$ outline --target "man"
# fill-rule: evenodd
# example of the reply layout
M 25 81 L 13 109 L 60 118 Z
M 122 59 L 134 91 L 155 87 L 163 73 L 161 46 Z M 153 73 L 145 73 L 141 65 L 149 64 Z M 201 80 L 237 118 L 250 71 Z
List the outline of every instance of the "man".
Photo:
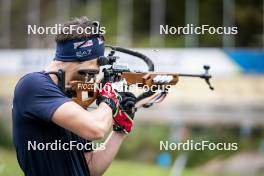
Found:
M 98 108 L 92 111 L 88 112 L 65 95 L 58 87 L 58 78 L 54 75 L 49 74 L 48 72 L 56 72 L 60 69 L 64 70 L 66 74 L 64 82 L 69 83 L 69 81 L 79 79 L 78 70 L 83 69 L 99 69 L 97 62 L 97 58 L 104 55 L 104 48 L 103 37 L 99 35 L 92 35 L 85 33 L 79 34 L 73 31 L 71 34 L 61 33 L 56 36 L 57 47 L 55 59 L 48 66 L 45 71 L 30 73 L 21 78 L 17 84 L 14 93 L 12 114 L 13 124 L 13 139 L 17 154 L 19 164 L 26 176 L 85 176 L 89 175 L 98 176 L 103 174 L 113 160 L 121 144 L 125 137 L 125 133 L 131 132 L 132 126 L 132 119 L 134 115 L 132 108 L 135 106 L 135 98 L 132 94 L 124 93 L 118 93 L 112 88 L 112 84 L 107 82 L 104 87 L 99 93 L 99 97 L 97 100 Z M 104 150 L 93 151 L 92 149 L 65 148 L 72 141 L 83 144 L 93 140 L 102 139 L 109 130 L 112 125 L 115 127 L 106 140 Z M 83 28 L 90 27 L 96 27 L 96 24 L 84 17 L 63 24 L 65 27 L 72 25 Z M 60 150 L 53 150 L 50 145 L 55 142 L 66 145 Z M 36 144 L 34 150 L 32 146 L 34 143 Z

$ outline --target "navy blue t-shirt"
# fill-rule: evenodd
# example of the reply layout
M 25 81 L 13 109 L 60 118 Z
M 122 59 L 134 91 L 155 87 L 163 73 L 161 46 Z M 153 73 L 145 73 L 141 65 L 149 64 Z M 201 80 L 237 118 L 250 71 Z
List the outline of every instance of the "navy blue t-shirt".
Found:
M 57 108 L 66 102 L 71 101 L 71 99 L 65 96 L 59 88 L 53 82 L 48 74 L 43 72 L 34 72 L 26 75 L 20 79 L 16 86 L 14 94 L 12 114 L 13 126 L 13 139 L 17 153 L 17 157 L 19 164 L 26 176 L 85 176 L 90 175 L 84 154 L 86 150 L 80 150 L 76 148 L 73 148 L 69 150 L 65 150 L 59 148 L 59 144 L 70 143 L 70 141 L 74 141 L 85 144 L 87 141 L 67 130 L 59 126 L 52 122 L 52 117 Z M 57 146 L 56 150 L 52 150 L 50 146 L 46 148 L 47 143 L 54 143 L 57 142 Z M 33 150 L 33 144 L 39 144 L 37 150 Z M 43 150 L 43 143 L 45 147 Z

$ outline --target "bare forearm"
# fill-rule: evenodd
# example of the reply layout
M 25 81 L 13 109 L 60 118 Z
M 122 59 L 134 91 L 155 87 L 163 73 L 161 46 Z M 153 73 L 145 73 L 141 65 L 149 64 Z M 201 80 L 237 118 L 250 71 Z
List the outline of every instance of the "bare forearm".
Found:
M 94 118 L 99 126 L 101 126 L 104 130 L 105 128 L 107 132 L 112 124 L 112 111 L 110 107 L 104 103 L 101 103 L 98 108 L 94 110 L 91 112 L 91 116 L 94 117 Z
M 75 102 L 69 101 L 60 106 L 54 113 L 52 119 L 53 122 L 64 128 L 69 130 L 85 139 L 90 140 L 102 139 L 104 136 L 108 131 L 109 130 L 112 123 L 112 111 L 110 107 L 104 103 L 101 103 L 98 108 L 90 112 L 89 112 L 85 110 L 77 104 Z
M 85 112 L 87 116 L 85 116 L 87 117 L 82 119 L 83 123 L 82 122 L 78 129 L 78 127 L 76 128 L 80 131 L 81 135 L 83 133 L 88 135 L 83 137 L 88 140 L 95 140 L 104 138 L 105 134 L 106 135 L 110 128 L 112 123 L 112 111 L 110 107 L 104 103 L 101 103 L 98 108 L 90 112 Z M 89 121 L 88 119 L 89 116 Z
M 102 175 L 105 171 L 110 165 L 114 159 L 125 137 L 125 134 L 120 133 L 116 132 L 112 132 L 107 139 L 104 144 L 105 146 L 105 150 L 97 151 L 95 151 L 91 153 L 87 153 L 86 155 L 86 159 L 89 166 L 90 170 L 92 176 L 98 176 Z

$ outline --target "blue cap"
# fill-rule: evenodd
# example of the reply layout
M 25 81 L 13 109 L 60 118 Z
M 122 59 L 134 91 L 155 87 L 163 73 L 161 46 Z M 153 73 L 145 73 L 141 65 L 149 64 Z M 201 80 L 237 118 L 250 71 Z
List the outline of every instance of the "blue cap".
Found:
M 93 37 L 81 39 L 72 40 L 60 42 L 57 42 L 56 55 L 55 60 L 57 60 L 67 62 L 74 62 L 79 61 L 79 62 L 92 60 L 104 55 L 104 51 L 105 47 L 104 46 L 104 42 L 102 38 L 95 36 L 97 37 Z

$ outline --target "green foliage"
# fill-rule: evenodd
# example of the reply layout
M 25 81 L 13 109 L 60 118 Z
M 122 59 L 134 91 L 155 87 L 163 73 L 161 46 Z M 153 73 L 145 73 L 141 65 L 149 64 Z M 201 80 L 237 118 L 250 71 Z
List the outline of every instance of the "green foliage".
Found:
M 118 154 L 118 158 L 125 159 L 129 158 L 130 159 L 139 160 L 150 161 L 154 161 L 156 156 L 159 152 L 159 144 L 160 140 L 164 140 L 168 139 L 169 135 L 169 129 L 166 125 L 158 124 L 137 124 L 135 127 L 134 131 L 126 138 Z
M 193 135 L 192 139 L 196 142 L 208 141 L 210 142 L 217 143 L 219 142 L 224 143 L 222 142 L 229 143 L 239 143 L 239 138 L 237 130 L 233 128 L 223 127 L 224 126 L 219 126 L 217 127 L 201 128 L 197 128 L 197 127 L 193 129 Z M 237 151 L 226 151 L 212 150 L 206 149 L 208 150 L 198 151 L 189 151 L 188 154 L 189 157 L 188 162 L 188 166 L 194 166 L 201 165 L 216 157 L 224 158 L 229 156 L 235 153 Z
M 258 150 L 261 141 L 264 137 L 264 130 L 260 128 L 256 128 L 252 129 L 252 133 L 250 137 L 245 137 L 241 136 L 240 132 L 240 128 L 232 126 L 223 126 L 220 125 L 216 126 L 207 127 L 195 126 L 187 126 L 190 131 L 190 135 L 186 139 L 192 140 L 195 142 L 209 141 L 211 143 L 238 143 L 238 150 L 225 151 L 223 150 L 210 150 L 206 148 L 204 151 L 200 151 L 192 150 L 186 151 L 180 150 L 168 151 L 175 160 L 178 154 L 182 152 L 186 152 L 188 156 L 187 167 L 194 167 L 202 165 L 211 160 L 217 158 L 221 159 L 225 159 L 233 155 L 238 152 L 242 151 L 253 150 Z M 122 145 L 117 157 L 120 159 L 127 159 L 131 160 L 138 161 L 154 162 L 156 158 L 159 154 L 161 152 L 159 148 L 161 140 L 165 141 L 170 139 L 170 128 L 168 125 L 160 124 L 137 124 L 133 132 L 127 137 Z
M 1 118 L 0 116 L 0 147 L 3 146 L 1 147 L 11 148 L 13 146 L 9 129 L 7 128 L 8 126 L 6 120 L 2 119 Z
M 240 132 L 240 128 L 236 127 L 228 126 L 217 125 L 219 126 L 214 126 L 205 128 L 197 127 L 191 127 L 192 129 L 192 135 L 191 139 L 195 141 L 196 142 L 207 141 L 215 143 L 221 142 L 222 143 L 237 143 L 238 145 L 238 150 L 236 151 L 227 151 L 221 150 L 223 151 L 215 150 L 193 151 L 188 151 L 188 166 L 190 167 L 202 165 L 212 159 L 216 158 L 223 159 L 227 158 L 236 153 L 242 151 L 254 150 L 258 150 L 261 141 L 264 137 L 264 130 L 260 128 L 253 128 L 252 131 L 251 136 L 247 137 L 245 137 L 241 136 Z

